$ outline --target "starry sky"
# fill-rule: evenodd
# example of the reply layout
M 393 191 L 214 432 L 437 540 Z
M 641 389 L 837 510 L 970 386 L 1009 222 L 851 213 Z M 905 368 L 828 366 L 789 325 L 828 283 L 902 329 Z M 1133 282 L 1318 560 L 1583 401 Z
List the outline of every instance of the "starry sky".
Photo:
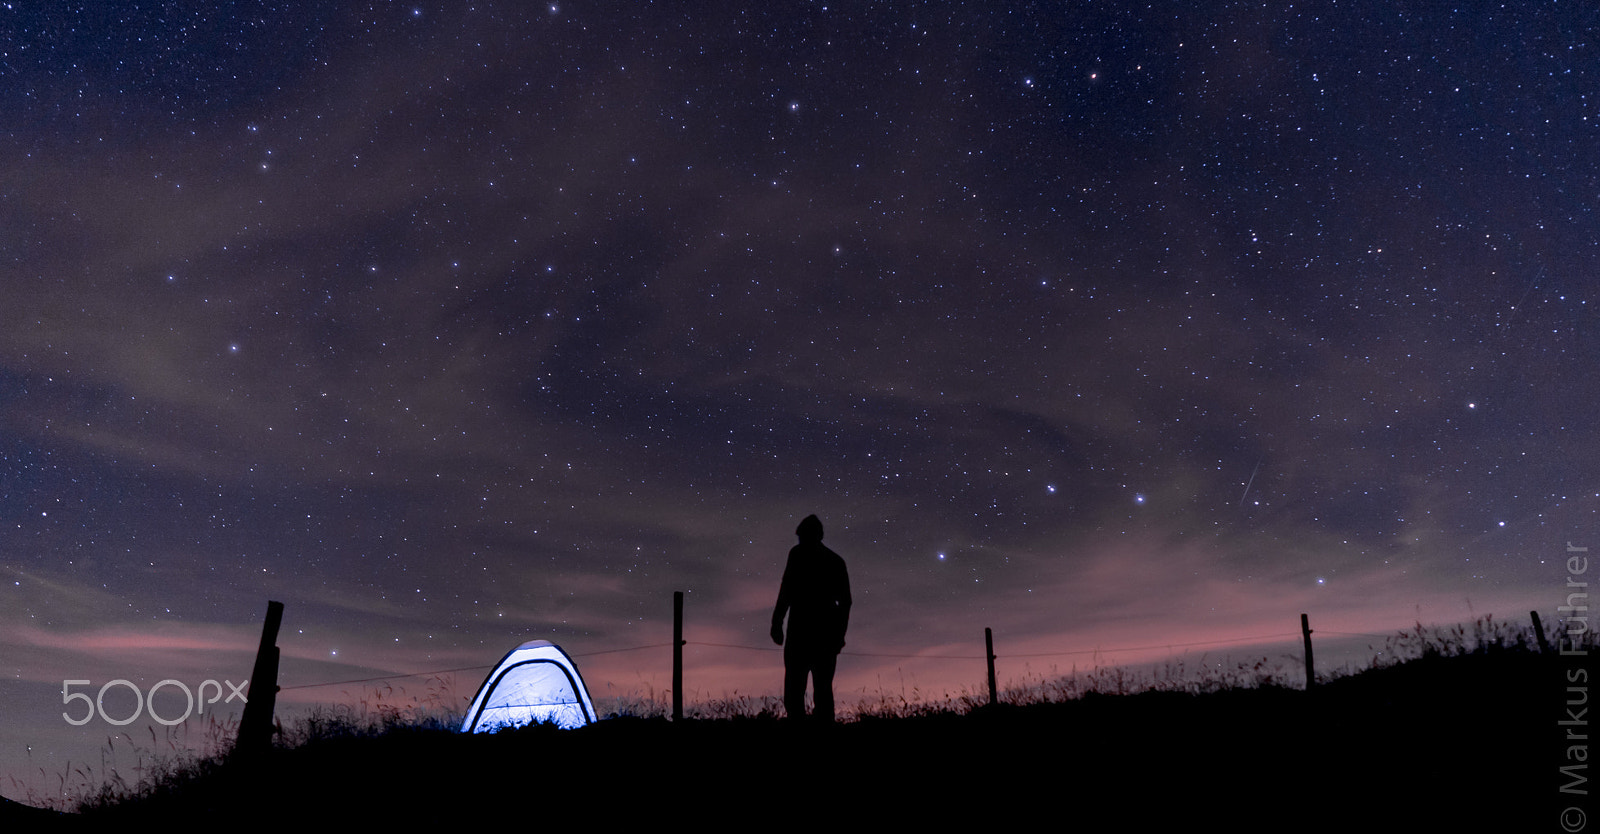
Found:
M 1291 659 L 1301 611 L 1327 632 L 1354 635 L 1554 609 L 1564 601 L 1566 545 L 1600 544 L 1594 280 L 1600 260 L 1596 11 L 1579 4 L 795 3 L 9 3 L 0 9 L 0 520 L 0 770 L 53 776 L 125 727 L 64 725 L 61 682 L 246 679 L 267 599 L 284 601 L 284 687 L 491 664 L 518 642 L 542 636 L 574 653 L 597 698 L 668 691 L 670 638 L 673 590 L 686 592 L 690 697 L 777 694 L 781 667 L 765 633 L 794 524 L 814 511 L 850 567 L 856 605 L 839 683 L 843 692 L 936 695 L 982 681 L 982 634 L 994 627 L 1002 679 L 1134 658 L 1103 650 L 1180 642 Z M 289 706 L 349 698 L 347 688 L 285 689 Z M 464 701 L 484 672 L 463 672 Z

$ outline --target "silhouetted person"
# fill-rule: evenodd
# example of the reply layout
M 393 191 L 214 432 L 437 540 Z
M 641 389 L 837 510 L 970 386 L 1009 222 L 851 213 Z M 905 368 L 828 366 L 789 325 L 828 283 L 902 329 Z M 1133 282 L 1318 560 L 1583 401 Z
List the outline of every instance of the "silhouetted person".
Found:
M 834 717 L 832 686 L 838 654 L 844 645 L 850 609 L 852 603 L 846 566 L 842 558 L 822 544 L 823 527 L 816 515 L 809 515 L 795 529 L 800 542 L 790 550 L 772 620 L 771 635 L 776 643 L 784 646 L 785 679 L 784 702 L 789 718 L 798 719 L 805 717 L 804 698 L 807 676 L 811 676 L 814 694 L 814 718 L 831 722 Z M 786 613 L 789 621 L 786 642 L 783 624 Z

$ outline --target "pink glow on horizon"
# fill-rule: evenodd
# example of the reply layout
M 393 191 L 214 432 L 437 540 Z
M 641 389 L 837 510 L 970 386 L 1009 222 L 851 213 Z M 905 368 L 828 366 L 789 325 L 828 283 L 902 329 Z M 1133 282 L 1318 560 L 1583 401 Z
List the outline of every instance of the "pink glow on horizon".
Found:
M 37 647 L 64 650 L 93 655 L 133 652 L 191 651 L 254 651 L 259 639 L 251 641 L 247 637 L 210 626 L 194 626 L 179 630 L 167 628 L 150 631 L 134 631 L 122 629 L 102 629 L 73 633 L 51 632 L 35 628 L 21 628 L 16 632 L 17 642 Z

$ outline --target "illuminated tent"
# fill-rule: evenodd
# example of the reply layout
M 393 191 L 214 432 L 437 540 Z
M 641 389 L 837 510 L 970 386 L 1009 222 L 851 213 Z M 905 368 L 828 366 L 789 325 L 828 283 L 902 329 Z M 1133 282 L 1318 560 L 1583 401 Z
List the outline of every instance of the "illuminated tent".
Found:
M 567 729 L 583 726 L 596 720 L 594 708 L 578 670 L 568 655 L 557 646 L 545 640 L 533 640 L 520 645 L 505 656 L 481 685 L 468 710 L 462 726 L 463 733 L 487 732 L 538 722 L 548 722 Z

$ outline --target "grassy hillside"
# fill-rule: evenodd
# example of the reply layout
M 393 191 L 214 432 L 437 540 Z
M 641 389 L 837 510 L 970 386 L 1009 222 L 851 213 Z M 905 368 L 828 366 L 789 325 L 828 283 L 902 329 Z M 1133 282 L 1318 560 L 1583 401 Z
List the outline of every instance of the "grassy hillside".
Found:
M 1346 830 L 1353 825 L 1382 830 L 1556 831 L 1562 809 L 1588 797 L 1562 795 L 1563 728 L 1574 660 L 1502 644 L 1422 652 L 1415 660 L 1325 682 L 1309 693 L 1270 685 L 1202 692 L 1159 690 L 974 710 L 868 718 L 833 726 L 797 726 L 762 716 L 672 723 L 658 718 L 615 718 L 574 732 L 534 726 L 491 736 L 463 736 L 436 726 L 396 726 L 382 732 L 330 729 L 254 763 L 200 762 L 122 801 L 102 803 L 60 820 L 62 825 L 106 828 L 144 821 L 202 826 L 233 819 L 249 826 L 372 825 L 383 831 L 490 821 L 512 811 L 534 825 L 622 826 L 669 824 L 789 828 L 850 823 L 949 827 L 954 823 L 1032 824 L 1042 812 L 1052 825 L 1117 830 L 1184 830 L 1220 824 L 1231 830 Z

